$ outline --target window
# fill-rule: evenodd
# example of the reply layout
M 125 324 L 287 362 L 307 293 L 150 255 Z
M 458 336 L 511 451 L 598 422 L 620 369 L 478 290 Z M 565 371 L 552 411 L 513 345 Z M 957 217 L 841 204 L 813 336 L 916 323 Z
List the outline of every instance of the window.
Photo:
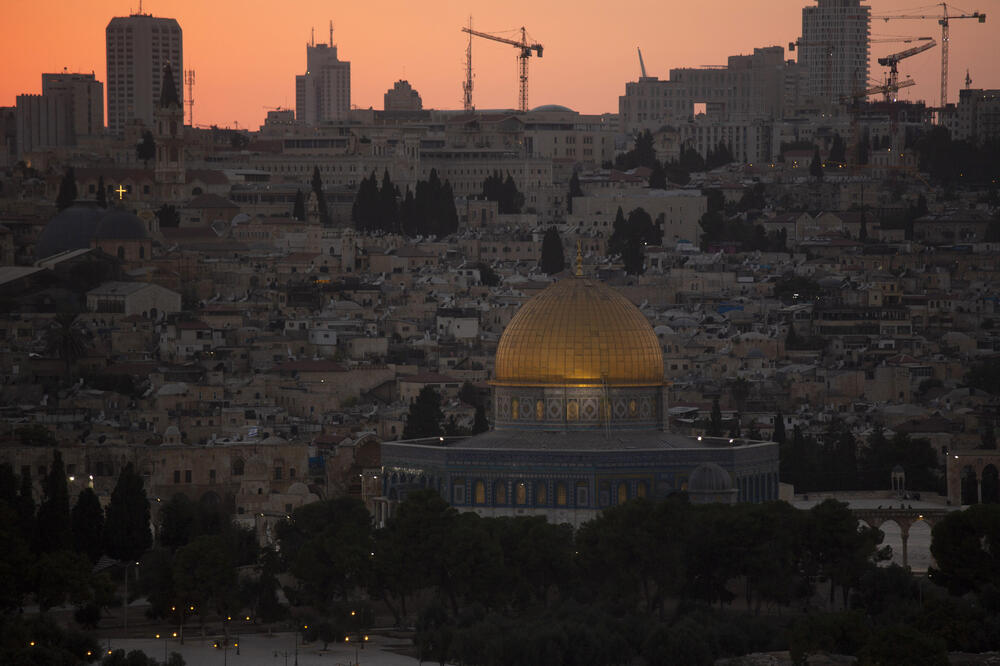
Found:
M 589 490 L 586 483 L 581 481 L 577 483 L 575 499 L 576 501 L 576 506 L 581 507 L 586 507 L 589 503 Z
M 289 479 L 295 479 L 296 477 L 296 469 L 294 468 L 289 468 Z
M 538 482 L 536 485 L 534 498 L 536 506 L 543 506 L 547 504 L 547 488 L 545 482 Z
M 216 479 L 216 470 L 214 469 L 210 469 L 209 472 L 209 482 L 213 484 L 215 483 Z
M 238 458 L 232 462 L 232 476 L 240 476 L 244 474 L 244 468 L 245 462 L 241 459 Z
M 185 483 L 191 483 L 192 481 L 192 470 L 185 470 Z
M 180 482 L 180 474 L 181 474 L 179 470 L 175 470 L 173 473 L 173 480 L 175 484 Z
M 282 468 L 280 467 L 275 467 L 273 476 L 274 480 L 281 480 L 282 478 Z
M 515 504 L 522 506 L 527 504 L 527 490 L 525 482 L 518 482 L 515 488 Z
M 618 484 L 617 495 L 617 503 L 621 504 L 625 503 L 628 499 L 628 490 L 627 485 L 624 481 Z
M 453 500 L 455 504 L 464 504 L 465 500 L 465 484 L 455 484 L 453 491 Z
M 559 482 L 556 487 L 556 502 L 557 506 L 567 506 L 567 489 L 565 483 Z
M 502 505 L 507 504 L 506 484 L 503 480 L 495 482 L 494 488 L 494 505 Z
M 479 480 L 480 481 L 476 481 L 474 488 L 474 502 L 477 504 L 486 504 L 485 485 L 483 481 Z

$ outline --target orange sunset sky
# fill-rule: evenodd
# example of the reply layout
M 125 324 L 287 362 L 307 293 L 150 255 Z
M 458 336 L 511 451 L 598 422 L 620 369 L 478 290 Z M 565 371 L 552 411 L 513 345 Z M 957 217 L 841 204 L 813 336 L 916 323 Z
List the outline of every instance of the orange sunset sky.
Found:
M 333 21 L 340 58 L 352 62 L 352 105 L 382 108 L 384 92 L 400 77 L 409 80 L 422 96 L 424 108 L 460 108 L 467 36 L 459 31 L 472 15 L 475 29 L 496 34 L 526 26 L 530 36 L 545 46 L 544 57 L 531 60 L 530 106 L 559 103 L 585 113 L 616 112 L 625 83 L 640 76 L 636 47 L 641 47 L 649 75 L 666 79 L 671 67 L 725 64 L 727 55 L 752 52 L 753 47 L 787 44 L 801 35 L 801 8 L 813 0 L 532 0 L 464 0 L 393 0 L 332 2 L 317 0 L 144 0 L 143 12 L 178 19 L 183 31 L 185 69 L 196 69 L 194 123 L 257 129 L 269 107 L 294 108 L 294 76 L 305 70 L 305 47 L 314 26 L 317 42 L 327 41 L 329 20 Z M 138 11 L 138 0 L 0 0 L 0 106 L 14 106 L 17 93 L 40 93 L 42 72 L 95 72 L 99 81 L 106 80 L 104 34 L 109 19 Z M 955 102 L 968 68 L 976 88 L 1000 88 L 1000 0 L 964 0 L 961 9 L 949 5 L 949 13 L 986 11 L 987 23 L 958 19 L 951 24 L 949 99 Z M 515 108 L 517 90 L 515 48 L 479 38 L 473 42 L 476 108 Z M 938 101 L 941 51 L 937 48 L 901 63 L 901 75 L 910 74 L 918 84 L 900 92 L 900 99 Z M 894 35 L 931 36 L 940 42 L 940 28 L 934 20 L 872 21 L 873 38 Z M 869 0 L 873 14 L 938 13 L 941 7 L 907 0 Z M 872 58 L 905 49 L 907 44 L 872 45 Z M 875 64 L 869 76 L 881 80 L 883 70 Z

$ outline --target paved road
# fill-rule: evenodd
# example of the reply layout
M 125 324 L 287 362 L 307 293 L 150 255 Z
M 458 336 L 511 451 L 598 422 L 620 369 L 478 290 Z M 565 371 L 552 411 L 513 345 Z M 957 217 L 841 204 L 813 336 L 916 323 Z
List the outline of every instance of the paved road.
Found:
M 217 637 L 186 637 L 184 646 L 172 638 L 166 644 L 167 653 L 180 652 L 188 666 L 293 666 L 295 662 L 295 636 L 291 633 L 274 633 L 271 637 L 266 634 L 240 635 L 240 655 L 232 648 L 226 651 L 213 648 L 212 643 Z M 403 639 L 388 638 L 372 635 L 365 649 L 356 651 L 353 645 L 339 643 L 330 645 L 328 651 L 321 651 L 322 643 L 298 644 L 298 666 L 352 666 L 356 664 L 378 666 L 418 666 L 418 660 L 391 652 L 392 647 L 406 647 L 412 644 Z M 164 660 L 164 641 L 150 638 L 111 639 L 111 648 L 129 651 L 137 649 L 158 660 Z M 107 646 L 107 639 L 103 639 L 102 644 Z

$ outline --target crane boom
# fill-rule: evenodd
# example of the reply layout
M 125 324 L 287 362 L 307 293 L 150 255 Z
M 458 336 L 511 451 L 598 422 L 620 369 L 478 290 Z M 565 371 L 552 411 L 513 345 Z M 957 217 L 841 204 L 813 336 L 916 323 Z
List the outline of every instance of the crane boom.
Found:
M 941 2 L 942 13 L 937 15 L 927 14 L 879 15 L 871 17 L 885 21 L 898 19 L 921 20 L 930 19 L 937 20 L 942 29 L 941 48 L 941 84 L 940 103 L 941 109 L 947 105 L 947 93 L 949 58 L 949 43 L 950 21 L 960 19 L 975 19 L 980 23 L 985 23 L 987 14 L 976 11 L 970 14 L 961 14 L 949 15 L 947 3 Z
M 936 46 L 936 42 L 932 38 L 930 41 L 915 47 L 890 55 L 878 58 L 877 62 L 881 65 L 890 67 L 889 86 L 898 90 L 898 63 L 902 60 L 911 57 L 928 50 Z M 889 91 L 885 92 L 888 98 Z
M 640 64 L 641 76 L 643 79 L 647 78 L 646 68 L 645 67 L 641 51 L 641 48 L 637 47 L 637 50 Z
M 474 30 L 470 27 L 463 27 L 461 31 L 470 35 L 514 46 L 520 50 L 519 57 L 519 110 L 525 113 L 528 109 L 528 62 L 533 52 L 539 57 L 543 56 L 543 45 L 539 43 L 529 43 L 525 27 L 520 28 L 521 40 L 519 41 L 487 33 Z M 471 42 L 468 50 L 471 50 Z

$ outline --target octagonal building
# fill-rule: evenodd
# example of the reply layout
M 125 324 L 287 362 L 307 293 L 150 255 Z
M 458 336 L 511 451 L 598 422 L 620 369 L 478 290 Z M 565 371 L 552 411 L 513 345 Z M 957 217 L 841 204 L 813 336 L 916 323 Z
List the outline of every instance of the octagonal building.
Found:
M 434 488 L 455 507 L 488 516 L 513 515 L 545 515 L 550 521 L 580 525 L 605 508 L 638 497 L 658 499 L 687 490 L 694 470 L 710 465 L 733 485 L 710 494 L 691 492 L 691 500 L 757 502 L 778 498 L 778 447 L 777 443 L 725 438 L 691 437 L 670 432 L 661 346 L 649 322 L 636 306 L 614 289 L 577 271 L 577 275 L 559 280 L 525 303 L 513 317 L 498 342 L 493 382 L 494 430 L 471 437 L 383 442 L 382 447 L 382 496 L 375 502 L 376 520 L 382 524 L 407 493 L 415 489 Z

